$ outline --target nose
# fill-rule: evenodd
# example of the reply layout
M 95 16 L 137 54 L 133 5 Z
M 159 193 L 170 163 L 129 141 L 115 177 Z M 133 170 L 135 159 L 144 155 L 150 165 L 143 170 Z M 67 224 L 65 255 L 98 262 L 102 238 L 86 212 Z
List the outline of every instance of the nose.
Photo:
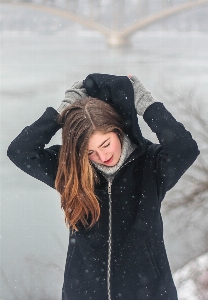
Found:
M 101 151 L 100 150 L 97 154 L 99 158 L 99 159 L 101 162 L 105 162 L 107 159 L 107 158 L 106 154 Z

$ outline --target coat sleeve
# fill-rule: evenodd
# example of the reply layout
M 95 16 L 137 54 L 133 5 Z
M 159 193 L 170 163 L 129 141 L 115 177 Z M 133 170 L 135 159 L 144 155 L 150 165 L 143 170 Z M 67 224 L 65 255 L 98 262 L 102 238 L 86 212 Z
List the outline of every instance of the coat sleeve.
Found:
M 29 126 L 25 127 L 19 135 L 12 141 L 7 150 L 7 154 L 11 161 L 19 168 L 28 174 L 54 188 L 54 184 L 56 176 L 58 165 L 58 156 L 60 148 L 59 144 L 45 149 L 45 145 L 49 143 L 51 139 L 60 128 L 57 122 L 57 118 L 58 112 L 50 106 L 39 119 Z
M 180 122 L 177 122 L 175 118 L 167 110 L 162 103 L 156 102 L 147 108 L 143 116 L 145 121 L 151 129 L 156 134 L 159 141 L 160 145 L 155 156 L 155 168 L 159 194 L 160 200 L 164 198 L 166 192 L 174 186 L 180 178 L 185 172 L 193 163 L 199 154 L 197 143 L 193 139 L 191 135 Z

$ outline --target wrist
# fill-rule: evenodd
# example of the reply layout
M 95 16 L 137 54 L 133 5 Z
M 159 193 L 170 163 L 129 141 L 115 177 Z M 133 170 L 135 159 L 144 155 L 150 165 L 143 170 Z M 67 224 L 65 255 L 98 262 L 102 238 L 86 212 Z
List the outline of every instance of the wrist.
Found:
M 144 114 L 144 113 L 148 107 L 154 103 L 156 102 L 154 100 L 150 93 L 148 95 L 144 95 L 141 100 L 137 103 L 135 103 L 135 107 L 138 114 L 138 115 L 143 116 Z
M 60 115 L 61 113 L 65 108 L 69 106 L 69 103 L 65 102 L 61 102 L 61 103 L 57 109 L 56 110 Z

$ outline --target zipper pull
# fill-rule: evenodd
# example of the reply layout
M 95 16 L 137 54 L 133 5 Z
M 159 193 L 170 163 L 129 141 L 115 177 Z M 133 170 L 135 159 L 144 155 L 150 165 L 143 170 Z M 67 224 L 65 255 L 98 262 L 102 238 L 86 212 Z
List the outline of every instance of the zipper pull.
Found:
M 108 183 L 108 194 L 111 194 L 111 185 L 112 185 L 110 181 Z

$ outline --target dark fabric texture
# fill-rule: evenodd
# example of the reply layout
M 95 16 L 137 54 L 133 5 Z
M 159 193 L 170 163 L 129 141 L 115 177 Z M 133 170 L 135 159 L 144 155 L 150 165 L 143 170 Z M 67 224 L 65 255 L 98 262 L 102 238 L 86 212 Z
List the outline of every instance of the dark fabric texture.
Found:
M 99 220 L 89 231 L 79 225 L 79 232 L 72 233 L 70 229 L 69 244 L 65 269 L 62 300 L 114 300 L 118 299 L 145 300 L 177 300 L 177 294 L 170 270 L 163 239 L 163 226 L 160 211 L 161 203 L 167 191 L 174 186 L 182 175 L 191 165 L 199 154 L 198 148 L 190 133 L 167 111 L 162 103 L 156 102 L 147 108 L 144 114 L 144 119 L 152 130 L 157 136 L 160 144 L 154 144 L 142 137 L 139 128 L 133 118 L 130 128 L 129 137 L 135 133 L 134 140 L 138 146 L 129 157 L 122 167 L 116 174 L 112 184 L 111 204 L 112 208 L 112 245 L 110 269 L 110 298 L 107 287 L 109 228 L 109 205 L 108 183 L 99 171 L 98 175 L 101 181 L 94 187 L 100 203 L 101 215 Z M 8 148 L 8 156 L 19 168 L 34 177 L 53 187 L 58 165 L 59 144 L 46 149 L 45 146 L 60 127 L 57 125 L 56 118 L 57 112 L 52 108 L 47 108 L 46 112 L 34 123 L 24 129 Z M 133 100 L 128 94 L 126 98 L 121 96 L 121 109 L 126 113 L 129 107 L 134 115 L 133 103 L 129 104 Z M 96 93 L 91 95 L 104 99 L 99 92 L 104 86 L 103 81 L 109 78 L 107 74 L 100 77 L 96 75 L 97 88 Z M 121 94 L 126 94 L 126 88 L 131 89 L 125 77 L 119 77 Z M 108 97 L 108 101 L 114 102 L 114 96 L 118 87 L 112 83 Z M 129 94 L 133 97 L 132 90 Z M 116 104 L 120 101 L 117 97 Z M 94 78 L 93 74 L 90 78 Z
M 112 105 L 117 112 L 121 115 L 124 121 L 124 132 L 128 135 L 129 139 L 139 147 L 141 152 L 144 151 L 145 146 L 145 142 L 140 129 L 138 125 L 138 121 L 137 114 L 134 103 L 134 92 L 132 84 L 127 76 L 119 76 L 95 73 L 88 75 L 84 82 L 84 86 L 86 89 L 89 96 L 100 99 Z

